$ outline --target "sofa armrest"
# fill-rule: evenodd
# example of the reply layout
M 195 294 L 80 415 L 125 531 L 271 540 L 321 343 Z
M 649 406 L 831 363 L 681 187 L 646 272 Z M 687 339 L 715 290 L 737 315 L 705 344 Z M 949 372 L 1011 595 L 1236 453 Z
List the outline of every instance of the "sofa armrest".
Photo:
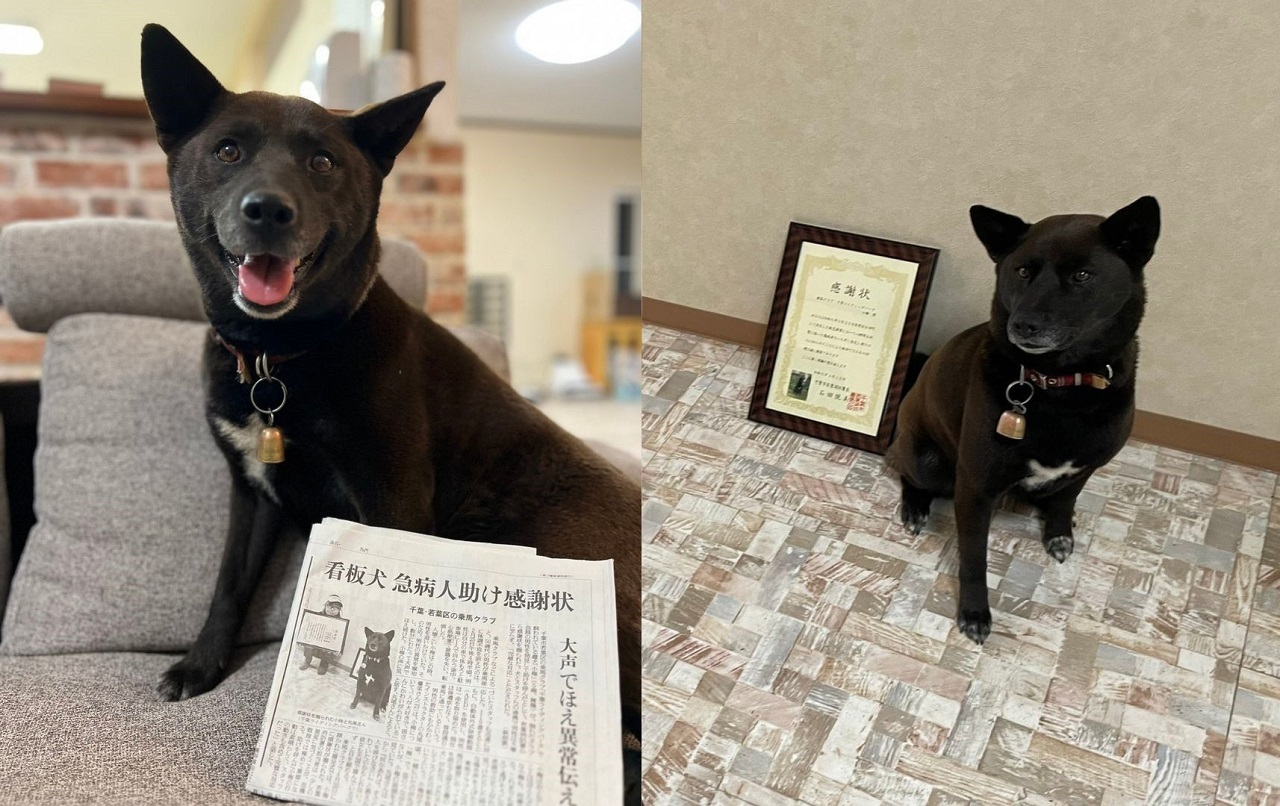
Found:
M 471 326 L 461 326 L 453 328 L 449 331 L 480 357 L 490 369 L 510 384 L 510 369 L 506 350 L 502 340 L 482 329 Z
M 608 461 L 630 479 L 639 485 L 642 481 L 642 465 L 639 457 L 601 441 L 588 439 L 584 441 L 587 446 Z

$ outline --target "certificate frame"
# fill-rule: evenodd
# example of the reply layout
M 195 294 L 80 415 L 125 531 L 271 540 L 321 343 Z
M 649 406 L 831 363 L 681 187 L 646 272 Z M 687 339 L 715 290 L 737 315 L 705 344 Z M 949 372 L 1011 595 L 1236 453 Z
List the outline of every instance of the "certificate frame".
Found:
M 903 393 L 911 355 L 915 347 L 939 252 L 937 248 L 882 239 L 792 221 L 789 227 L 748 417 L 755 421 L 861 450 L 883 455 L 890 443 Z M 869 278 L 881 279 L 890 275 L 877 268 L 858 268 L 878 262 L 904 267 L 914 263 L 909 295 L 905 291 L 907 280 L 898 280 L 901 290 L 891 308 L 892 327 L 885 327 L 886 333 L 876 333 L 871 347 L 880 358 L 872 384 L 883 403 L 878 420 L 874 417 L 874 407 L 862 418 L 868 422 L 861 430 L 836 424 L 839 417 L 778 409 L 775 377 L 779 361 L 794 355 L 795 347 L 790 338 L 784 346 L 784 333 L 795 331 L 805 299 L 821 292 L 796 285 L 802 252 L 809 254 L 823 247 L 823 254 L 839 257 L 848 255 L 840 270 L 855 278 L 862 272 Z M 810 376 L 806 373 L 792 371 L 787 397 L 808 398 Z M 840 356 L 827 353 L 831 362 L 840 363 Z M 855 407 L 851 392 L 848 408 Z M 829 338 L 823 347 L 832 346 Z M 850 359 L 855 348 L 850 345 Z M 803 286 L 812 281 L 800 280 Z
M 365 647 L 359 647 L 355 657 L 353 660 L 351 668 L 348 673 L 349 678 L 358 680 L 360 676 L 358 671 L 366 653 Z
M 307 609 L 300 614 L 298 633 L 304 636 L 309 625 L 314 622 L 322 624 L 326 622 L 341 623 L 341 637 L 338 641 L 318 642 L 296 638 L 295 643 L 321 650 L 335 652 L 340 655 L 344 653 L 349 630 L 349 619 L 338 616 L 330 616 L 321 611 Z

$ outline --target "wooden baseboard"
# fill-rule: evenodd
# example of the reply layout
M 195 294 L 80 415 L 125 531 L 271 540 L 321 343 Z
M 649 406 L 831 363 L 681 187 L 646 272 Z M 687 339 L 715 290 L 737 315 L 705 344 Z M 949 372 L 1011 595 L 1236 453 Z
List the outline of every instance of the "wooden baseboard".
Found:
M 647 297 L 642 297 L 642 318 L 646 324 L 653 324 L 748 346 L 759 349 L 763 346 L 766 330 L 766 325 Z
M 1136 415 L 1132 436 L 1136 439 L 1197 454 L 1221 459 L 1239 464 L 1280 472 L 1280 441 L 1151 412 L 1139 410 Z
M 1146 411 L 1138 411 L 1132 435 L 1136 439 L 1175 449 L 1254 467 L 1280 472 L 1280 441 Z M 643 301 L 643 319 L 647 323 L 706 336 L 759 349 L 763 344 L 767 325 L 646 297 Z

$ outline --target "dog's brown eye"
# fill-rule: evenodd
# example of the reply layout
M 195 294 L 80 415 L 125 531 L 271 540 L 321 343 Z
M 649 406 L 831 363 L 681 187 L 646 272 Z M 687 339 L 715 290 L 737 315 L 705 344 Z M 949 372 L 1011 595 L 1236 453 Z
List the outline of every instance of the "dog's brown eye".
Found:
M 326 173 L 332 171 L 335 166 L 332 158 L 325 154 L 321 153 L 312 157 L 310 164 L 311 169 L 317 172 Z
M 1071 278 L 1074 283 L 1085 283 L 1093 277 L 1093 273 L 1086 270 L 1081 270 L 1074 273 Z
M 1022 266 L 1017 269 L 1017 275 L 1021 278 L 1026 279 L 1030 277 L 1030 272 L 1029 268 L 1025 266 Z
M 217 159 L 226 163 L 232 163 L 236 162 L 241 158 L 241 154 L 240 150 L 236 144 L 229 141 L 221 143 L 216 152 Z

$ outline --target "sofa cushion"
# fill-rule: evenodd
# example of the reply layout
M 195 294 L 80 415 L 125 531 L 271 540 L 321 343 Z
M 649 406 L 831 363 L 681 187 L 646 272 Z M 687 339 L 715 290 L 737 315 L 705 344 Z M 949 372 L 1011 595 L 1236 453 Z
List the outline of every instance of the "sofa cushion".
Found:
M 236 804 L 271 803 L 243 790 L 260 729 L 280 644 L 274 643 L 242 650 L 233 661 L 230 675 L 216 689 L 199 697 L 175 703 L 157 701 L 152 686 L 159 675 L 178 658 L 174 655 L 130 653 L 1 658 L 0 663 L 0 735 L 4 736 L 5 757 L 0 770 L 0 802 L 126 804 L 161 803 Z
M 212 595 L 228 520 L 229 471 L 209 432 L 203 413 L 201 355 L 208 325 L 136 316 L 84 314 L 61 319 L 51 329 L 46 350 L 35 469 L 35 508 L 37 519 L 13 579 L 0 650 L 11 655 L 116 650 L 175 651 L 188 647 L 202 626 Z M 286 540 L 273 559 L 241 635 L 244 642 L 271 640 L 282 637 L 304 541 Z

